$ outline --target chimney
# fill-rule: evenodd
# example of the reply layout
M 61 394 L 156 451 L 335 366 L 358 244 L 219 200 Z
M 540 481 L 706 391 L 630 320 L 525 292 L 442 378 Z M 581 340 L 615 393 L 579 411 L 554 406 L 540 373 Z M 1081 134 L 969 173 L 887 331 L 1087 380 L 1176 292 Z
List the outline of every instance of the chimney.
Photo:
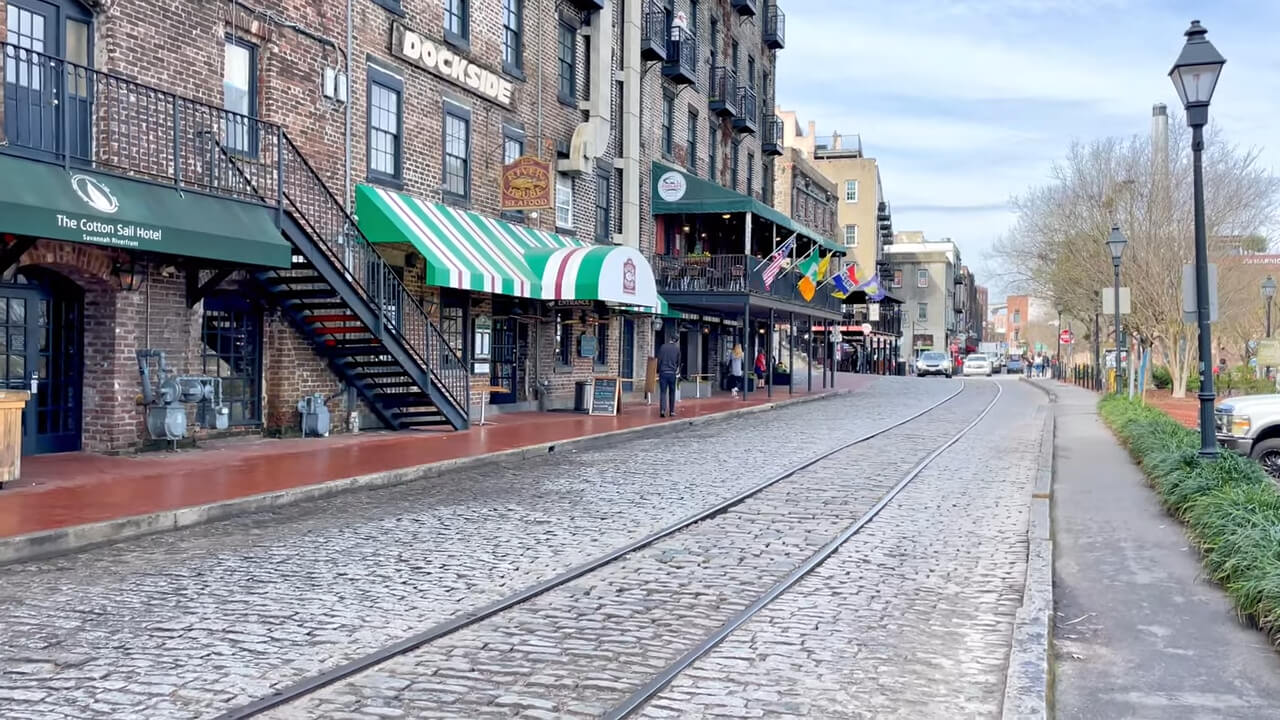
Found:
M 1156 103 L 1153 107 L 1151 147 L 1152 145 L 1153 174 L 1162 177 L 1166 176 L 1169 170 L 1168 142 L 1169 136 L 1167 106 L 1162 103 Z
M 815 121 L 810 120 L 807 124 L 807 135 L 811 138 L 816 136 L 816 125 Z
M 841 141 L 841 135 L 837 132 L 833 131 L 832 135 L 831 148 L 833 150 L 838 150 L 842 148 Z

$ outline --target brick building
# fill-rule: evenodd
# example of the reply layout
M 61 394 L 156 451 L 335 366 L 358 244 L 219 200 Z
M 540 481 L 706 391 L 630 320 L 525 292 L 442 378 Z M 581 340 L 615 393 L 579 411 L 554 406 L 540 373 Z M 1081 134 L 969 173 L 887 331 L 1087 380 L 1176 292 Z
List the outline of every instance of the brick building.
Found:
M 0 8 L 6 26 L 1 198 L 3 259 L 8 385 L 37 390 L 24 419 L 24 452 L 130 450 L 163 433 L 165 401 L 139 408 L 139 349 L 164 351 L 172 393 L 189 395 L 175 412 L 224 432 L 297 433 L 300 399 L 318 392 L 333 415 L 333 431 L 371 425 L 402 429 L 438 425 L 465 427 L 480 403 L 572 405 L 574 385 L 598 373 L 631 377 L 651 349 L 651 319 L 660 306 L 637 230 L 625 231 L 611 113 L 619 97 L 612 70 L 620 67 L 623 24 L 607 3 L 438 0 L 353 0 L 348 6 L 281 1 L 82 4 L 73 0 L 7 0 Z M 523 154 L 551 163 L 554 207 L 538 212 L 500 213 L 499 184 L 504 165 Z M 155 391 L 163 390 L 156 357 L 145 357 Z

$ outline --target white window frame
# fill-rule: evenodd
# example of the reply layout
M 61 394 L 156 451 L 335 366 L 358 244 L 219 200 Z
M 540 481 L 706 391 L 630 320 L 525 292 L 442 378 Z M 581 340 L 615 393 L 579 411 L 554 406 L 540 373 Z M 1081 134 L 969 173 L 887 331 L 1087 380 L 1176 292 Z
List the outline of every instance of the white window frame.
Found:
M 556 180 L 556 194 L 555 207 L 556 227 L 570 229 L 574 228 L 573 217 L 573 202 L 574 180 L 572 176 L 564 173 L 557 173 Z
M 917 288 L 925 288 L 929 287 L 929 270 L 921 268 L 917 270 Z
M 844 226 L 844 237 L 845 245 L 849 247 L 858 247 L 858 224 L 850 224 Z
M 845 203 L 858 203 L 858 180 L 845 180 Z
M 917 304 L 917 313 L 916 322 L 928 321 L 928 302 L 921 302 Z

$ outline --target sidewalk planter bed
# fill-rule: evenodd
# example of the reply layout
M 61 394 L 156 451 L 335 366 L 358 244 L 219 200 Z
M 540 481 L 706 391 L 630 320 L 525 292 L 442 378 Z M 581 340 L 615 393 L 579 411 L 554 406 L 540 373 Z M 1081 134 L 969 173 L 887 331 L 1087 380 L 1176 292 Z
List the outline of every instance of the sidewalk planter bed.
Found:
M 1227 451 L 1209 463 L 1198 458 L 1199 437 L 1162 412 L 1121 398 L 1109 397 L 1100 401 L 1100 414 L 1141 465 L 1169 512 L 1187 524 L 1190 536 L 1201 551 L 1211 577 L 1227 591 L 1240 615 L 1255 622 L 1276 643 L 1280 643 L 1280 490 L 1255 462 Z

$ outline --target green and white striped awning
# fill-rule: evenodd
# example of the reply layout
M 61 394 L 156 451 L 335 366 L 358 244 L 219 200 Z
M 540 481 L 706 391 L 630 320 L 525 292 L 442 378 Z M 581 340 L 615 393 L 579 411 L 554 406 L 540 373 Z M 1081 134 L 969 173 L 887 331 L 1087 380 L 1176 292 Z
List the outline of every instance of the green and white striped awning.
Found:
M 408 242 L 425 257 L 425 283 L 431 285 L 545 300 L 594 300 L 656 309 L 660 303 L 652 268 L 635 248 L 599 245 L 571 237 L 549 233 L 369 185 L 357 185 L 356 208 L 360 230 L 374 243 Z

